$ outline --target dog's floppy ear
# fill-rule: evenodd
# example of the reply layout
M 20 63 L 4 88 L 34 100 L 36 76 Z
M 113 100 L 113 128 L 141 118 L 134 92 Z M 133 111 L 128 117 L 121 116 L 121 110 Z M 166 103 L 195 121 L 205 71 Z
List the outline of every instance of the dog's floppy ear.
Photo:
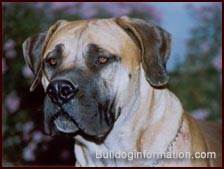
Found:
M 33 91 L 37 85 L 42 72 L 43 63 L 42 60 L 42 55 L 48 42 L 55 32 L 59 27 L 61 25 L 67 21 L 62 20 L 58 20 L 53 26 L 51 26 L 47 32 L 41 33 L 33 37 L 30 37 L 24 41 L 23 46 L 23 53 L 25 60 L 25 61 L 31 69 L 34 74 L 34 78 L 31 85 L 30 90 L 31 91 Z
M 142 55 L 141 62 L 142 60 L 142 65 L 144 70 L 147 81 L 153 86 L 159 87 L 164 85 L 168 83 L 169 77 L 167 73 L 166 67 L 166 63 L 170 54 L 171 48 L 171 35 L 160 27 L 150 23 L 148 23 L 140 19 L 132 19 L 128 17 L 124 16 L 120 18 L 116 18 L 116 22 L 133 38 L 134 37 L 137 41 L 140 47 Z
M 30 90 L 31 91 L 33 91 L 37 85 L 38 83 L 39 78 L 41 71 L 42 66 L 41 64 L 41 60 L 42 46 L 45 39 L 47 33 L 41 33 L 36 36 L 27 38 L 23 44 L 23 54 L 26 62 L 34 74 L 34 78 L 31 85 Z

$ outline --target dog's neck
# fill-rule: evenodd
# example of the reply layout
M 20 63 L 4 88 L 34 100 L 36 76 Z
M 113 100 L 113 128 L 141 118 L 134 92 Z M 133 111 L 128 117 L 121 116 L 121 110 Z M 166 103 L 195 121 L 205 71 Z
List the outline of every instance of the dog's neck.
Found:
M 183 111 L 181 104 L 177 98 L 167 89 L 155 89 L 149 85 L 144 76 L 143 71 L 139 80 L 140 85 L 139 97 L 130 97 L 132 98 L 123 109 L 119 117 L 116 121 L 113 128 L 108 135 L 102 144 L 96 144 L 86 140 L 80 136 L 76 136 L 75 153 L 78 163 L 82 166 L 126 166 L 135 164 L 139 166 L 151 166 L 156 161 L 148 159 L 142 160 L 141 163 L 132 161 L 131 163 L 126 159 L 96 159 L 96 152 L 134 152 L 132 151 L 141 152 L 146 151 L 151 153 L 156 152 L 164 152 L 175 137 L 179 128 Z M 167 132 L 167 135 L 163 134 Z

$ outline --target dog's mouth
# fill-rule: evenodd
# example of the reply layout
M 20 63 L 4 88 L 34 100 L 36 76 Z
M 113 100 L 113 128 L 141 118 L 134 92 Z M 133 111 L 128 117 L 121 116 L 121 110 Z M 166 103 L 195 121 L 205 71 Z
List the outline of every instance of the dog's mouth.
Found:
M 61 115 L 57 117 L 53 122 L 57 130 L 63 133 L 74 133 L 78 131 L 78 127 L 77 126 L 70 118 L 66 118 L 65 116 Z
M 52 136 L 66 136 L 70 137 L 70 136 L 74 137 L 80 135 L 89 140 L 102 140 L 105 138 L 112 128 L 115 120 L 115 110 L 111 108 L 114 102 L 110 105 L 109 101 L 103 104 L 97 103 L 92 101 L 84 105 L 80 103 L 83 100 L 72 100 L 72 101 L 62 105 L 57 105 L 51 102 L 50 98 L 46 96 L 44 109 L 45 117 L 45 134 Z M 120 112 L 120 108 L 118 111 Z
M 78 125 L 75 122 L 72 118 L 72 117 L 68 116 L 70 115 L 68 114 L 61 109 L 51 118 L 50 124 L 52 133 L 53 132 L 55 131 L 57 132 L 53 134 L 56 134 L 58 132 L 66 134 L 75 134 L 79 129 Z

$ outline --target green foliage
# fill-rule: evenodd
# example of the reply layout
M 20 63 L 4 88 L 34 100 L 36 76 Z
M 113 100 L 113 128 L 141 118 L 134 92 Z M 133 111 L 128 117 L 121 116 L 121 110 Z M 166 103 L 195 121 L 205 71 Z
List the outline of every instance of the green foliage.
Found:
M 176 69 L 172 72 L 171 77 L 170 87 L 177 95 L 183 103 L 185 109 L 190 112 L 196 109 L 202 108 L 209 110 L 210 114 L 209 119 L 220 119 L 222 111 L 222 93 L 221 67 L 222 32 L 222 14 L 221 3 L 215 3 L 210 6 L 203 6 L 199 8 L 189 8 L 192 15 L 195 19 L 195 26 L 192 30 L 191 37 L 188 41 L 187 46 L 187 55 L 184 62 L 177 65 Z M 217 59 L 219 59 L 217 64 Z

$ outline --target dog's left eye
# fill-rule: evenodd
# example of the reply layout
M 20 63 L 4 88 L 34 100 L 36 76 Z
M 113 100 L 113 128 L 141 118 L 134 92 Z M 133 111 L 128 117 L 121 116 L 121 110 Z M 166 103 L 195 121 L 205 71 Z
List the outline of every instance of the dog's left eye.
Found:
M 50 58 L 47 60 L 50 66 L 56 66 L 57 64 L 57 60 L 54 58 Z
M 101 56 L 97 58 L 97 63 L 102 64 L 104 64 L 108 62 L 109 58 L 103 57 Z

